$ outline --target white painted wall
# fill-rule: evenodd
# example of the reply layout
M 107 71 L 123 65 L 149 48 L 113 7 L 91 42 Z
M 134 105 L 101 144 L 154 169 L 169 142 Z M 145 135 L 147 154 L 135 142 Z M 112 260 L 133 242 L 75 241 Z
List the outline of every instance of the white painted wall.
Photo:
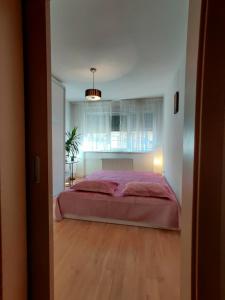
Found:
M 65 101 L 65 129 L 66 131 L 70 131 L 73 126 L 70 125 L 72 125 L 71 122 L 71 102 L 67 101 Z
M 91 174 L 95 171 L 102 170 L 102 159 L 132 159 L 133 161 L 133 170 L 136 171 L 150 171 L 160 173 L 162 172 L 162 168 L 154 164 L 154 158 L 160 154 L 156 151 L 157 152 L 145 153 L 127 153 L 105 152 L 86 152 L 82 154 L 81 154 L 79 162 L 77 167 L 76 174 L 79 178 L 80 177 Z
M 57 196 L 61 192 L 64 190 L 65 172 L 65 153 L 64 149 L 65 139 L 65 90 L 63 86 L 55 80 L 53 78 L 52 83 L 52 160 L 53 182 L 53 196 Z
M 73 121 L 72 123 L 71 113 L 72 103 L 70 101 L 66 100 L 65 100 L 65 131 L 71 131 L 74 126 Z M 70 176 L 70 171 L 69 166 L 67 163 L 65 166 L 65 179 L 67 182 Z
M 185 85 L 185 60 L 184 58 L 179 69 L 175 75 L 169 87 L 165 96 L 164 107 L 164 136 L 163 140 L 164 166 L 164 174 L 171 186 L 175 192 L 180 203 L 182 202 L 182 184 L 183 162 L 183 135 L 184 113 L 184 107 Z M 179 112 L 176 114 L 174 114 L 174 96 L 177 90 L 179 93 Z

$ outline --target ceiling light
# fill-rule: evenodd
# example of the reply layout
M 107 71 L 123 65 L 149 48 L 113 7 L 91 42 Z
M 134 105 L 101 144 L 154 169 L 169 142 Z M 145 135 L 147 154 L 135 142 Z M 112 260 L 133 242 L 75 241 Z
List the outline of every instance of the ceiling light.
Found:
M 87 100 L 92 101 L 96 101 L 101 99 L 101 94 L 102 94 L 100 90 L 96 89 L 95 89 L 94 85 L 95 83 L 94 79 L 95 79 L 94 77 L 96 70 L 97 72 L 96 68 L 91 68 L 90 71 L 92 72 L 93 76 L 93 88 L 91 89 L 87 89 L 85 92 L 85 96 Z

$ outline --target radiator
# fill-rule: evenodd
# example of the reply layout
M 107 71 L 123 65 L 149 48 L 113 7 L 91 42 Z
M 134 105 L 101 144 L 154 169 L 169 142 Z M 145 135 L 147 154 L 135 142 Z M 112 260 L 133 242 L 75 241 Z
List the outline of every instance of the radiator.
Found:
M 119 159 L 116 158 L 112 159 L 102 159 L 102 170 L 127 170 L 125 171 L 133 170 L 133 159 L 129 159 L 123 158 Z

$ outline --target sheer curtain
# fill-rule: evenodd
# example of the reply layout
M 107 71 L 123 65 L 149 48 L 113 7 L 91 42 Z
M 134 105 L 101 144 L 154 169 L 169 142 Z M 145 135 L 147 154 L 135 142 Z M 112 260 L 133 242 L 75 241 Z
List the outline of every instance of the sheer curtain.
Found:
M 139 99 L 137 100 L 127 100 L 121 101 L 120 106 L 121 116 L 127 116 L 127 120 L 122 117 L 121 120 L 121 130 L 127 132 L 127 146 L 129 151 L 136 152 L 146 152 L 154 149 L 161 146 L 162 126 L 162 106 L 163 102 L 162 99 Z
M 162 122 L 163 98 L 156 98 L 154 99 L 142 99 L 113 101 L 88 102 L 75 104 L 74 124 L 78 127 L 82 140 L 82 149 L 85 151 L 95 151 L 140 152 L 148 152 L 160 147 L 161 146 L 162 128 Z
M 110 151 L 111 117 L 111 102 L 107 101 L 100 102 L 88 102 L 75 104 L 75 118 L 74 122 L 77 127 L 80 134 L 81 134 L 82 148 L 83 151 Z

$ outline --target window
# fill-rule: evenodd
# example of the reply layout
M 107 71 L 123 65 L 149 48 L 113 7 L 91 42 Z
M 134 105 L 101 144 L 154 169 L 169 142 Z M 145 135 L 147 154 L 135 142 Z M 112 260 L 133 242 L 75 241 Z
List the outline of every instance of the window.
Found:
M 112 132 L 116 132 L 120 131 L 120 115 L 112 115 L 111 120 L 111 130 Z
M 86 151 L 108 151 L 141 152 L 148 152 L 161 145 L 162 115 L 162 99 L 152 100 L 139 100 L 125 100 L 113 102 L 114 101 L 104 101 L 96 103 L 85 104 L 77 106 L 77 113 L 80 121 L 77 124 L 78 128 L 82 128 L 81 133 L 83 144 L 83 149 Z
M 120 115 L 116 114 L 118 115 L 112 115 L 111 120 L 111 150 L 114 151 L 126 151 L 127 149 L 127 116 L 123 115 Z

